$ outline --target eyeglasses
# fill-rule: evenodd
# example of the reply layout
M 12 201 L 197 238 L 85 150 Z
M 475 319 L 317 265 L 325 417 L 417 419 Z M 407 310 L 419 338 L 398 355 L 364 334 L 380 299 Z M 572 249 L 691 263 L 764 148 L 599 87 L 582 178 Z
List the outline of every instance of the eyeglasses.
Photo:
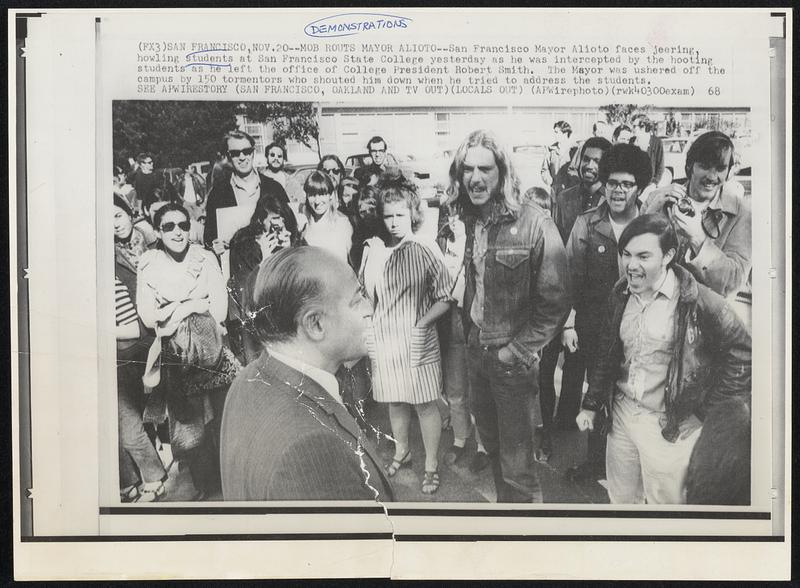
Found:
M 332 168 L 334 169 L 325 169 L 325 172 L 329 174 L 341 175 L 341 170 L 337 168 Z
M 625 192 L 629 191 L 636 186 L 636 182 L 624 181 L 619 181 L 608 179 L 605 185 L 608 190 L 613 191 L 621 187 Z
M 248 157 L 252 155 L 254 151 L 254 147 L 249 147 L 244 149 L 238 150 L 240 149 L 232 149 L 227 152 L 229 157 L 233 159 L 238 157 L 242 154 Z
M 174 231 L 176 227 L 180 228 L 183 232 L 189 232 L 191 226 L 189 221 L 182 221 L 178 223 L 172 222 L 167 222 L 162 224 L 160 228 L 161 231 L 167 233 Z

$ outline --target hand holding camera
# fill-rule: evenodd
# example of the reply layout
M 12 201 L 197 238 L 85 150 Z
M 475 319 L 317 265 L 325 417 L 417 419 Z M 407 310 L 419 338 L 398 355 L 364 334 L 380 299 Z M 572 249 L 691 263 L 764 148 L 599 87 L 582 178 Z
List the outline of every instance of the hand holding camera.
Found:
M 701 215 L 697 213 L 694 203 L 689 197 L 685 186 L 678 184 L 672 184 L 665 196 L 664 212 L 673 219 L 675 228 L 679 235 L 688 240 L 694 255 L 699 251 L 706 239 L 706 234 L 702 226 Z

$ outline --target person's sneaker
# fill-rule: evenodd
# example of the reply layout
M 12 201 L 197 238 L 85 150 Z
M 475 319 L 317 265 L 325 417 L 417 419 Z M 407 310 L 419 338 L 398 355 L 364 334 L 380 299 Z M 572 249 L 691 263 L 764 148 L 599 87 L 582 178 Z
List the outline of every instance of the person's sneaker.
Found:
M 487 453 L 480 451 L 478 451 L 473 458 L 470 464 L 469 468 L 471 472 L 476 473 L 480 472 L 487 467 L 489 463 L 489 459 Z
M 550 433 L 542 428 L 539 447 L 534 450 L 534 460 L 541 463 L 547 463 L 550 459 L 552 455 L 552 439 Z
M 466 448 L 453 445 L 446 451 L 443 457 L 444 462 L 448 465 L 453 465 L 457 463 L 463 456 Z

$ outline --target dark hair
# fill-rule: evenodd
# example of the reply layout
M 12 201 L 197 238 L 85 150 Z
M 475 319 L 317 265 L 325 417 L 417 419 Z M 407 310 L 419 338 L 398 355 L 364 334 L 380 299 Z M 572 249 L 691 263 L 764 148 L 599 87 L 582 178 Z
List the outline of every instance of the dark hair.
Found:
M 410 213 L 412 232 L 416 232 L 421 225 L 424 219 L 421 209 L 421 200 L 417 192 L 416 185 L 406 179 L 402 176 L 396 178 L 383 174 L 377 185 L 378 190 L 377 199 L 377 213 L 379 219 L 383 219 L 384 208 L 387 203 L 393 203 L 400 202 L 404 203 L 408 206 Z
M 633 126 L 635 127 L 640 126 L 644 128 L 647 133 L 652 132 L 653 124 L 649 117 L 645 114 L 641 113 L 633 116 L 631 120 Z
M 129 205 L 123 198 L 114 193 L 113 198 L 114 205 L 122 209 L 127 215 L 133 219 L 134 215 Z
M 287 155 L 285 146 L 277 142 L 273 142 L 265 147 L 264 152 L 265 157 L 268 156 L 269 152 L 272 148 L 277 147 L 281 149 L 284 160 L 286 160 Z
M 264 221 L 268 218 L 270 214 L 277 214 L 283 219 L 286 230 L 288 230 L 291 236 L 291 244 L 294 245 L 299 242 L 300 236 L 295 215 L 287 205 L 268 193 L 261 196 L 257 203 L 249 224 L 244 230 L 249 236 L 256 237 L 265 232 Z
M 615 143 L 617 141 L 622 131 L 626 130 L 631 133 L 633 133 L 633 129 L 629 125 L 625 124 L 621 124 L 616 127 L 612 134 L 612 139 Z
M 168 212 L 174 211 L 182 213 L 186 218 L 187 221 L 192 220 L 187 210 L 180 204 L 173 202 L 169 202 L 158 209 L 155 213 L 153 219 L 153 225 L 156 230 L 160 230 L 161 221 Z
M 306 179 L 303 187 L 306 197 L 314 195 L 331 194 L 334 192 L 334 188 L 333 183 L 328 174 L 323 171 L 315 170 L 310 173 Z
M 604 154 L 600 162 L 599 173 L 599 179 L 604 185 L 608 180 L 609 176 L 614 173 L 627 173 L 633 175 L 639 190 L 643 189 L 649 184 L 652 177 L 652 168 L 650 158 L 646 152 L 635 146 L 623 143 L 612 145 Z
M 148 152 L 142 152 L 137 155 L 136 160 L 139 164 L 140 163 L 145 159 L 150 158 L 148 159 L 154 160 L 154 157 L 152 153 Z
M 565 121 L 561 120 L 554 123 L 553 129 L 557 128 L 562 132 L 568 136 L 566 137 L 570 137 L 572 133 L 572 129 L 570 124 Z
M 674 228 L 667 216 L 661 213 L 641 215 L 635 218 L 627 225 L 619 237 L 618 246 L 618 253 L 621 255 L 632 238 L 645 234 L 653 234 L 657 236 L 662 253 L 665 254 L 671 249 L 677 252 L 678 248 L 678 239 Z M 676 261 L 677 255 L 675 255 L 668 265 L 670 268 Z
M 613 146 L 610 141 L 603 137 L 589 137 L 583 144 L 580 151 L 579 157 L 579 161 L 581 160 L 586 149 L 591 148 L 598 148 L 602 150 L 603 154 Z
M 366 148 L 369 153 L 370 149 L 370 145 L 376 143 L 383 142 L 386 149 L 388 149 L 388 145 L 384 139 L 380 136 L 375 135 L 366 144 Z
M 711 131 L 698 136 L 686 152 L 685 167 L 686 178 L 690 177 L 695 162 L 706 166 L 715 166 L 723 164 L 727 164 L 729 168 L 733 167 L 734 162 L 735 150 L 732 140 L 725 134 L 719 131 Z M 730 157 L 727 162 L 723 160 L 724 152 L 730 150 Z
M 353 199 L 356 200 L 355 204 L 353 208 L 360 217 L 360 204 L 364 201 L 372 201 L 372 202 L 377 210 L 378 188 L 373 185 L 368 185 L 361 188 Z
M 345 167 L 340 159 L 337 155 L 333 154 L 327 154 L 321 158 L 318 164 L 316 169 L 326 173 L 323 165 L 325 161 L 331 160 L 335 162 L 340 171 L 340 179 L 344 176 L 345 172 Z
M 302 246 L 281 250 L 270 256 L 259 268 L 252 290 L 245 292 L 244 299 L 245 312 L 252 318 L 256 334 L 261 341 L 266 343 L 287 341 L 297 334 L 298 322 L 303 311 L 311 304 L 320 303 L 324 295 L 324 284 L 308 269 L 315 267 L 321 252 L 318 248 Z
M 225 149 L 225 153 L 227 156 L 227 141 L 230 139 L 245 139 L 249 142 L 251 147 L 255 147 L 255 141 L 253 137 L 247 133 L 243 131 L 237 130 L 233 130 L 226 133 L 224 137 Z

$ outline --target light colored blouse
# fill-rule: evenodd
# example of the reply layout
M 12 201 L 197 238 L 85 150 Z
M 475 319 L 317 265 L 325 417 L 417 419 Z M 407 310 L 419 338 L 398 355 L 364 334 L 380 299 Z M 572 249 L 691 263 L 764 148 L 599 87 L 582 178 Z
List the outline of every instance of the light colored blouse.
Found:
M 152 329 L 156 327 L 158 309 L 173 302 L 208 299 L 210 313 L 218 323 L 222 323 L 227 315 L 227 304 L 228 298 L 225 280 L 216 257 L 199 245 L 191 244 L 182 262 L 177 262 L 167 253 L 159 249 L 147 251 L 141 256 L 138 269 L 137 290 L 137 309 L 144 324 Z
M 338 211 L 329 211 L 318 221 L 309 218 L 302 232 L 303 237 L 308 245 L 319 247 L 328 251 L 347 264 L 352 241 L 353 228 L 347 217 Z

